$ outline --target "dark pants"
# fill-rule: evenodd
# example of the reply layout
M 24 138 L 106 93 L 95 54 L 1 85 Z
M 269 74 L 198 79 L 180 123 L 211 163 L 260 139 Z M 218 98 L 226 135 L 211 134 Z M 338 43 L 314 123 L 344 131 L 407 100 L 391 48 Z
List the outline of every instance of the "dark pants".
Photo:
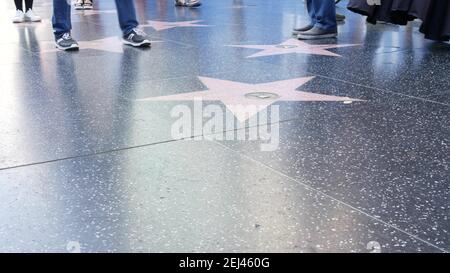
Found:
M 23 0 L 14 0 L 16 8 L 16 10 L 20 10 L 24 12 L 26 12 L 30 9 L 32 9 L 33 5 L 33 0 L 25 0 L 25 11 L 23 8 Z
M 70 0 L 53 0 L 53 19 L 52 19 L 55 38 L 58 39 L 65 33 L 70 32 L 72 28 L 71 23 L 71 11 Z M 120 27 L 124 35 L 126 35 L 131 32 L 132 29 L 138 26 L 134 4 L 134 0 L 115 0 L 117 9 Z
M 320 28 L 329 30 L 330 29 L 337 29 L 336 14 L 335 0 L 307 0 L 307 4 L 308 12 L 311 18 L 311 24 Z

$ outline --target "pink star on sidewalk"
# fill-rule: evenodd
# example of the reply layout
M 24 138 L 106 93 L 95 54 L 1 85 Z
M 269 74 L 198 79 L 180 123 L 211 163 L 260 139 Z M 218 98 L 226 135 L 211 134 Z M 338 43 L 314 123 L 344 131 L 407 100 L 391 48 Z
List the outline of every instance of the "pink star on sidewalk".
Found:
M 151 27 L 158 31 L 175 28 L 180 27 L 209 27 L 210 25 L 197 24 L 203 21 L 199 20 L 194 20 L 192 21 L 185 21 L 175 22 L 155 21 L 147 21 L 147 24 L 141 25 L 141 27 Z
M 263 50 L 247 57 L 247 58 L 251 58 L 267 56 L 287 54 L 294 53 L 299 53 L 308 54 L 329 56 L 336 57 L 341 57 L 341 55 L 328 51 L 328 49 L 347 47 L 357 46 L 361 44 L 309 44 L 305 42 L 294 39 L 290 39 L 280 44 L 274 45 L 228 45 L 232 47 L 255 49 Z
M 209 89 L 205 91 L 198 91 L 167 96 L 151 97 L 137 100 L 140 101 L 192 101 L 198 99 L 209 101 L 221 101 L 236 117 L 239 121 L 243 122 L 272 104 L 281 101 L 361 101 L 363 100 L 314 93 L 295 90 L 316 77 L 304 77 L 260 84 L 250 84 L 205 77 L 199 77 L 200 81 Z M 246 97 L 246 94 L 253 93 L 260 93 L 262 92 L 274 94 L 278 96 L 271 99 L 254 99 Z M 246 111 L 245 113 L 241 110 L 243 106 L 257 106 L 255 107 L 247 107 L 252 111 Z

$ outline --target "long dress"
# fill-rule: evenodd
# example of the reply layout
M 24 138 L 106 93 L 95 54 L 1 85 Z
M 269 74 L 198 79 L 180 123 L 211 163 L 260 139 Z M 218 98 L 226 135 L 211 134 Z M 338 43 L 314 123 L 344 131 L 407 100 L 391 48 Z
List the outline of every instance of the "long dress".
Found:
M 349 0 L 348 9 L 354 12 L 367 16 L 367 21 L 370 23 L 375 24 L 379 21 L 400 25 L 405 25 L 410 21 L 417 19 L 421 19 L 423 22 L 420 31 L 425 34 L 425 38 L 433 40 L 445 41 L 450 39 L 450 0 L 381 0 L 381 5 L 369 5 L 367 0 Z
M 424 17 L 422 26 L 420 27 L 420 31 L 425 34 L 425 38 L 428 39 L 440 41 L 446 41 L 450 40 L 450 1 L 446 0 L 445 1 L 439 0 L 431 0 L 426 16 Z
M 370 23 L 375 24 L 380 21 L 401 25 L 405 25 L 409 22 L 417 18 L 422 18 L 426 13 L 430 0 L 381 0 L 381 5 L 369 5 L 367 0 L 349 0 L 348 9 L 354 12 L 367 16 L 367 21 Z

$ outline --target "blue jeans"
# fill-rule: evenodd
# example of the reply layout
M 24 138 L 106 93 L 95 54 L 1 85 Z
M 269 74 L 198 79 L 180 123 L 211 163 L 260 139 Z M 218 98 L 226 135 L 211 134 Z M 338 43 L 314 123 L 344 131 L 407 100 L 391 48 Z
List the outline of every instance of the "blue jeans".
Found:
M 72 28 L 71 21 L 71 11 L 70 0 L 53 0 L 53 16 L 52 20 L 54 33 L 56 39 L 58 39 L 65 33 L 70 32 Z M 119 24 L 124 36 L 128 34 L 132 31 L 132 29 L 138 26 L 138 23 L 136 17 L 136 13 L 134 4 L 134 0 L 115 0 L 118 13 Z
M 311 24 L 320 28 L 328 30 L 337 28 L 336 15 L 336 9 L 334 0 L 307 0 L 307 4 L 308 12 L 311 18 Z

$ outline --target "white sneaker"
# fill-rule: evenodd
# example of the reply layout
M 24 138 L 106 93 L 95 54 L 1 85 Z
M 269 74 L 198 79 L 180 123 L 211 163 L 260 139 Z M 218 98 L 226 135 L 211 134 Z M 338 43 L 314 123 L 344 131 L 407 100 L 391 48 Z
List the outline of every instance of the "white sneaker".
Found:
M 191 7 L 197 7 L 201 6 L 201 1 L 199 0 L 175 0 L 175 4 L 176 6 Z
M 39 22 L 41 21 L 41 17 L 35 14 L 32 9 L 30 9 L 25 13 L 24 17 L 25 15 L 25 20 L 28 21 L 35 22 Z
M 91 0 L 84 0 L 84 9 L 87 10 L 92 10 L 93 8 L 93 4 Z
M 25 16 L 23 12 L 24 11 L 18 10 L 16 10 L 16 14 L 15 15 L 12 19 L 12 22 L 15 23 L 23 23 L 25 20 Z
M 84 0 L 77 0 L 74 4 L 75 10 L 84 10 Z

